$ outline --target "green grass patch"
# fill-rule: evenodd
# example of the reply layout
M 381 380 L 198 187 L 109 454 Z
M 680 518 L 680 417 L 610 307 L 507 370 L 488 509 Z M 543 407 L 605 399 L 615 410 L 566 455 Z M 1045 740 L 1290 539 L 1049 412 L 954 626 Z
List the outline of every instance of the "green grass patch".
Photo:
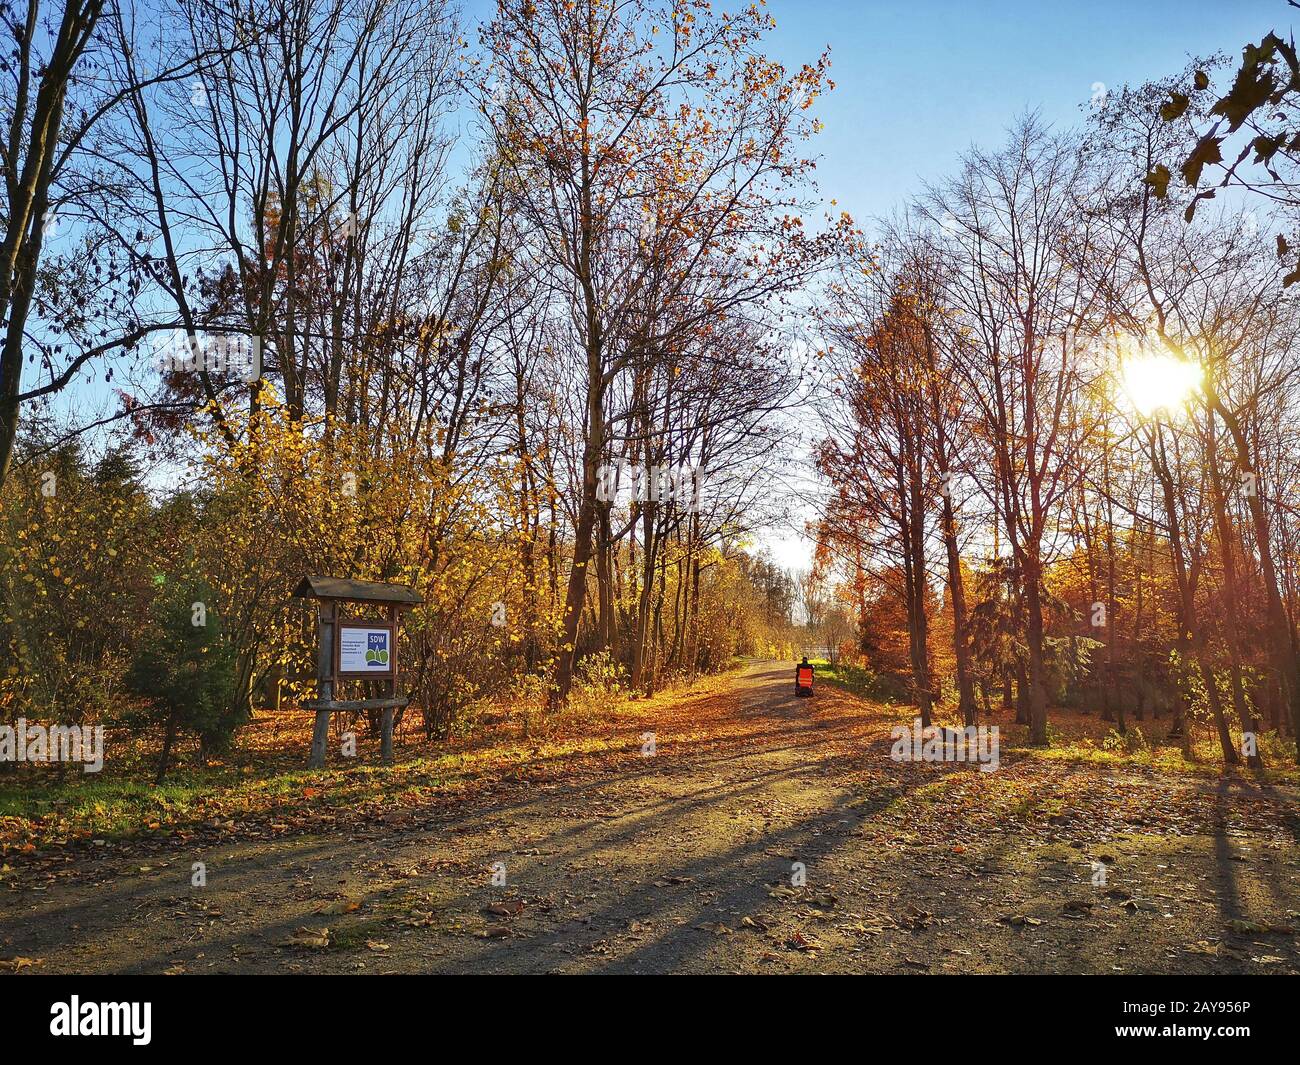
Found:
M 815 659 L 810 661 L 815 667 L 815 675 L 818 682 L 824 681 L 835 685 L 855 695 L 876 701 L 894 704 L 906 700 L 906 693 L 902 691 L 899 681 L 895 678 L 874 673 L 861 667 L 842 662 L 835 667 L 823 659 Z
M 1037 848 L 1035 852 L 1037 858 L 1041 861 L 1056 862 L 1069 864 L 1081 861 L 1080 851 L 1063 843 L 1048 843 Z
M 348 951 L 364 949 L 368 940 L 383 940 L 384 934 L 388 928 L 388 921 L 383 916 L 354 922 L 331 930 L 330 950 Z

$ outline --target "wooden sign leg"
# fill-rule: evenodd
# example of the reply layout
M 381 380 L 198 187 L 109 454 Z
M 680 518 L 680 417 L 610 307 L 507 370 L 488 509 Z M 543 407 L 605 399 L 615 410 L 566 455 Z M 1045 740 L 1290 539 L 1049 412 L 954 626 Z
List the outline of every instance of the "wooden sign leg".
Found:
M 385 764 L 391 764 L 393 760 L 393 731 L 395 708 L 390 706 L 383 709 L 381 719 L 381 761 Z
M 383 709 L 381 719 L 381 763 L 390 765 L 393 760 L 393 732 L 395 712 L 394 706 Z M 399 659 L 396 653 L 396 645 L 399 621 L 399 614 L 395 605 L 389 605 L 387 615 L 393 636 L 392 677 L 389 685 L 391 698 L 396 698 L 398 694 L 398 671 Z
M 323 768 L 326 763 L 330 711 L 326 710 L 318 710 L 316 714 L 309 763 L 309 768 Z
M 322 603 L 318 611 L 318 700 L 328 704 L 333 698 L 333 676 L 334 670 L 333 653 L 334 629 L 336 621 L 336 610 L 333 603 Z M 328 741 L 329 709 L 319 710 L 316 713 L 309 764 L 309 768 L 321 768 L 325 767 Z

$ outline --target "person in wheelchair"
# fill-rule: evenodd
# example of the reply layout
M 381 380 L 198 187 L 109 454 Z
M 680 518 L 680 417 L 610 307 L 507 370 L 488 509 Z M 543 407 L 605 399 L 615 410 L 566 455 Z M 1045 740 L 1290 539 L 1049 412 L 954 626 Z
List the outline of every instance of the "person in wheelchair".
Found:
M 813 691 L 814 668 L 805 655 L 796 667 L 795 688 L 795 694 L 800 696 L 811 695 Z

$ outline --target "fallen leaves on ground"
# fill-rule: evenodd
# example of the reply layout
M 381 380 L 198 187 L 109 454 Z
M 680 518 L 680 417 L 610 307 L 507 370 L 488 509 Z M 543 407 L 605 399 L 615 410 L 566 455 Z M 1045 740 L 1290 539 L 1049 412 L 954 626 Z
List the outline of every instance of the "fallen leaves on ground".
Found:
M 330 928 L 313 929 L 305 927 L 299 927 L 280 945 L 313 949 L 326 949 L 331 945 L 332 939 Z

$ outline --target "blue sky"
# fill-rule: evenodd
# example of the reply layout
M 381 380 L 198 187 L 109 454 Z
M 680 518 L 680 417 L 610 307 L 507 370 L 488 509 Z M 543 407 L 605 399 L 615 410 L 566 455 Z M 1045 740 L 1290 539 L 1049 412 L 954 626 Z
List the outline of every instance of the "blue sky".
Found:
M 770 53 L 793 66 L 830 46 L 836 90 L 818 103 L 817 112 L 827 126 L 819 141 L 821 192 L 860 219 L 890 213 L 916 192 L 924 179 L 935 180 L 950 172 L 958 155 L 973 143 L 996 145 L 1012 120 L 1025 109 L 1039 109 L 1048 121 L 1061 125 L 1078 124 L 1098 82 L 1111 87 L 1153 79 L 1180 70 L 1190 57 L 1224 50 L 1236 56 L 1242 46 L 1276 27 L 1280 32 L 1300 23 L 1300 11 L 1279 0 L 1080 0 L 1065 2 L 928 0 L 768 0 L 777 24 Z

